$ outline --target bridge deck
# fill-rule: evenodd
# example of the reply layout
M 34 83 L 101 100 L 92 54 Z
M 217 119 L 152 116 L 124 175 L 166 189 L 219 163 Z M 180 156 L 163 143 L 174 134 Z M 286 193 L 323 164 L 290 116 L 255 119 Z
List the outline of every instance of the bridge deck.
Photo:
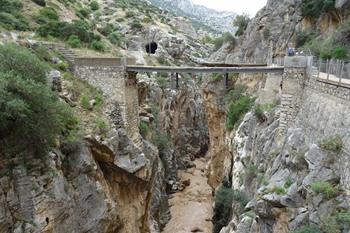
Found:
M 130 65 L 126 65 L 126 72 L 139 72 L 137 73 L 146 72 L 154 72 L 177 73 L 284 73 L 284 66 L 255 66 L 233 67 L 183 67 L 161 66 L 146 66 Z

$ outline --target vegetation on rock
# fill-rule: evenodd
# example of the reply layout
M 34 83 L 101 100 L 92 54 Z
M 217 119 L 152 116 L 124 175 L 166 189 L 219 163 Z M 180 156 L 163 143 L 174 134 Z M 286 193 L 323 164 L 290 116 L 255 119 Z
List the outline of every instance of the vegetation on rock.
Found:
M 0 132 L 1 154 L 12 156 L 16 155 L 29 156 L 45 156 L 51 147 L 55 147 L 59 137 L 67 137 L 77 124 L 77 121 L 67 104 L 59 100 L 56 94 L 52 92 L 46 84 L 46 77 L 47 65 L 38 59 L 36 56 L 26 49 L 15 45 L 1 45 L 0 50 Z
M 340 153 L 343 147 L 343 143 L 342 138 L 338 135 L 323 139 L 319 144 L 321 148 L 327 151 L 338 153 Z
M 248 96 L 241 96 L 237 101 L 233 102 L 230 103 L 227 116 L 226 127 L 229 131 L 233 130 L 236 124 L 243 116 L 246 113 L 250 110 L 254 102 L 254 98 L 252 98 Z
M 250 19 L 248 15 L 244 15 L 238 15 L 233 22 L 233 26 L 237 27 L 237 30 L 235 34 L 236 36 L 240 36 L 243 35 L 250 21 Z
M 302 15 L 307 17 L 314 18 L 319 18 L 322 13 L 326 13 L 330 11 L 335 9 L 335 0 L 303 0 L 301 5 Z
M 329 198 L 328 199 L 333 197 L 337 194 L 337 190 L 328 182 L 319 181 L 321 182 L 316 182 L 311 184 L 311 187 L 313 191 L 317 194 L 322 194 L 325 198 Z
M 222 228 L 228 224 L 231 219 L 232 213 L 233 193 L 234 193 L 233 189 L 229 187 L 221 186 L 216 193 L 215 198 L 214 214 L 213 218 L 213 222 L 214 226 L 213 233 L 219 233 Z

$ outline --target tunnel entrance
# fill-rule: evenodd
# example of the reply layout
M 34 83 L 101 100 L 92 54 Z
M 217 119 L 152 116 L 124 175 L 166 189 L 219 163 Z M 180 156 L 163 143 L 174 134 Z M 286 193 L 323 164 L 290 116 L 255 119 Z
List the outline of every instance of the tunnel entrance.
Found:
M 158 47 L 158 44 L 156 42 L 152 41 L 153 42 L 148 43 L 145 45 L 145 49 L 148 54 L 155 54 Z

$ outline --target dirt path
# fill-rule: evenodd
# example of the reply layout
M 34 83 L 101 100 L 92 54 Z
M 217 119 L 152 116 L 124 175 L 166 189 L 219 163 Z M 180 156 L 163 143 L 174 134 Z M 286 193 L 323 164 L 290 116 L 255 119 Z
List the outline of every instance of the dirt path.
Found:
M 169 201 L 172 208 L 170 208 L 172 217 L 171 219 L 163 231 L 163 233 L 191 233 L 191 230 L 197 229 L 203 230 L 196 232 L 212 233 L 212 224 L 211 220 L 212 216 L 212 189 L 207 183 L 207 178 L 204 171 L 205 167 L 205 159 L 202 158 L 195 161 L 196 166 L 195 168 L 191 168 L 185 171 L 180 171 L 178 175 L 183 180 L 190 179 L 191 183 L 190 186 L 186 187 L 184 191 L 176 193 L 173 196 Z

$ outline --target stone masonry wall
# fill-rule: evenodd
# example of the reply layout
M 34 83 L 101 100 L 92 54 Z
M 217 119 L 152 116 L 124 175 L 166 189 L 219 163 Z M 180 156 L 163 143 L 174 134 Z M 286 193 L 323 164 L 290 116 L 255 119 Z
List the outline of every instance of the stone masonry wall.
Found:
M 139 129 L 138 128 L 139 123 L 138 108 L 138 94 L 137 90 L 136 79 L 130 81 L 127 76 L 123 66 L 109 66 L 109 64 L 105 65 L 102 63 L 96 63 L 96 65 L 90 62 L 85 64 L 75 64 L 74 71 L 75 76 L 102 90 L 103 94 L 107 97 L 108 104 L 110 107 L 109 115 L 114 115 L 115 105 L 118 105 L 120 109 L 122 118 L 121 127 L 125 128 L 129 137 L 138 145 L 140 141 Z
M 307 88 L 312 89 L 321 93 L 327 94 L 343 99 L 350 101 L 350 89 L 345 87 L 343 87 L 328 83 L 319 81 L 317 81 L 317 77 L 318 76 L 314 75 L 307 80 L 305 84 L 306 84 Z
M 282 88 L 281 103 L 281 107 L 280 124 L 279 129 L 281 134 L 285 134 L 286 131 L 290 122 L 294 120 L 299 110 L 302 99 L 304 86 L 305 86 L 306 74 L 306 68 L 285 68 L 285 71 L 283 75 Z

